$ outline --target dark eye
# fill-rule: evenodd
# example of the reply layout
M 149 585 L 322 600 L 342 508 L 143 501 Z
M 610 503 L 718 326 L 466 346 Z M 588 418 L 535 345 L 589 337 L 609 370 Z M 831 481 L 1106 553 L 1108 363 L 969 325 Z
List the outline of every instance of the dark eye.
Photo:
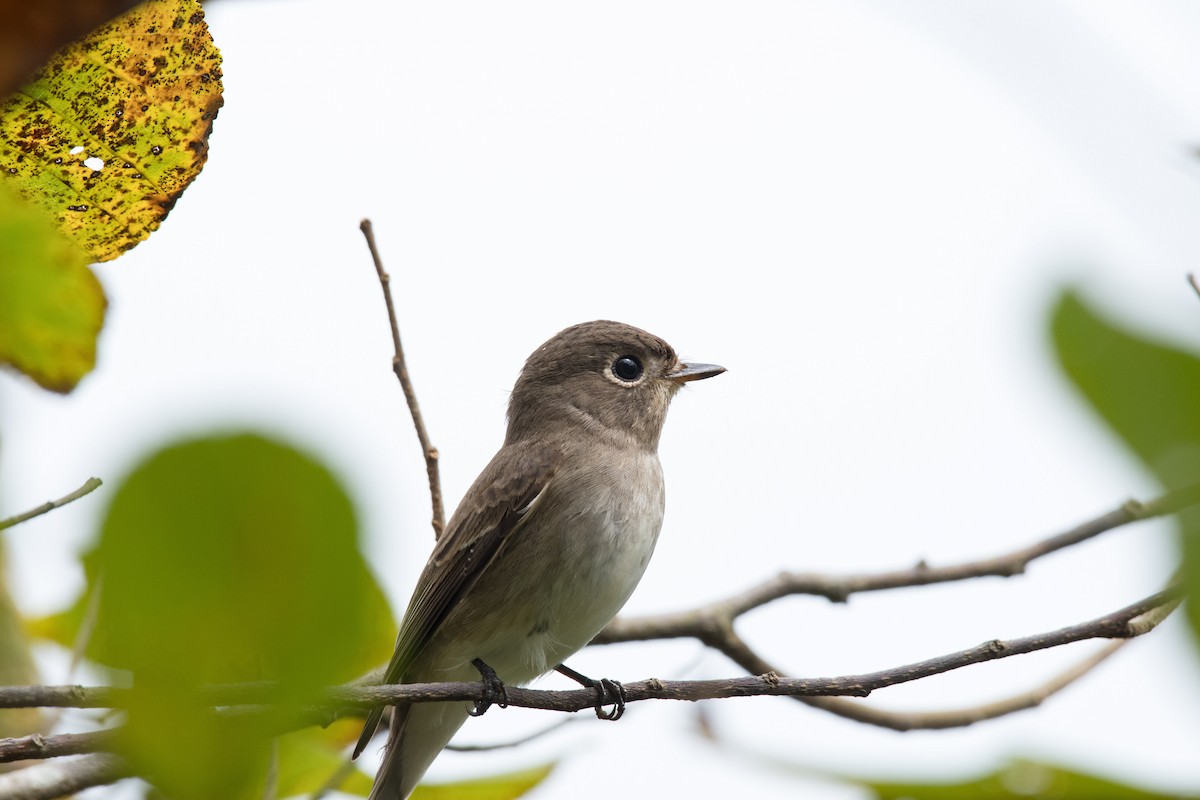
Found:
M 643 367 L 640 361 L 636 357 L 627 355 L 619 357 L 615 360 L 611 368 L 613 375 L 619 379 L 626 382 L 632 382 L 637 380 L 643 374 Z

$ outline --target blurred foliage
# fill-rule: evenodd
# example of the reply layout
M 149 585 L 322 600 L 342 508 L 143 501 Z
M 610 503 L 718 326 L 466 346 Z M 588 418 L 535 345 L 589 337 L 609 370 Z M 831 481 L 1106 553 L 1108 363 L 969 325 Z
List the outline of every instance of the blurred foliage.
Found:
M 552 771 L 554 764 L 548 764 L 517 772 L 450 784 L 420 785 L 411 796 L 411 800 L 509 800 L 520 797 L 541 783 Z
M 326 785 L 331 777 L 345 770 L 345 777 L 336 784 L 339 791 L 362 796 L 369 794 L 372 779 L 357 769 L 344 769 L 347 762 L 346 751 L 351 742 L 356 741 L 362 727 L 362 721 L 356 717 L 337 721 L 325 729 L 309 728 L 279 737 L 277 797 L 289 797 L 313 794 Z M 262 800 L 262 787 L 252 787 L 238 797 L 229 800 Z
M 992 773 L 967 782 L 947 784 L 854 781 L 874 792 L 878 800 L 963 800 L 1003 800 L 1016 798 L 1046 800 L 1163 800 L 1193 798 L 1198 795 L 1164 794 L 1125 785 L 1048 764 L 1022 760 L 1015 760 Z
M 38 676 L 29 645 L 24 635 L 19 614 L 8 589 L 4 540 L 0 538 L 0 685 L 26 685 L 38 683 Z M 23 736 L 36 732 L 44 732 L 44 721 L 40 709 L 32 708 L 0 709 L 0 738 Z M 0 763 L 0 771 L 4 771 L 10 765 Z
M 331 782 L 348 794 L 369 795 L 372 778 L 347 764 L 347 750 L 361 732 L 361 719 L 341 719 L 323 729 L 312 726 L 276 736 L 295 724 L 286 710 L 277 715 L 233 716 L 213 712 L 196 689 L 203 684 L 260 680 L 282 681 L 292 705 L 303 704 L 311 690 L 346 681 L 379 666 L 390 657 L 397 626 L 382 592 L 358 554 L 354 516 L 347 497 L 324 467 L 287 446 L 248 434 L 209 437 L 172 445 L 144 460 L 116 489 L 96 547 L 83 557 L 89 587 L 68 610 L 27 623 L 30 634 L 70 647 L 82 635 L 90 660 L 131 671 L 135 686 L 146 690 L 129 710 L 120 747 L 139 773 L 155 784 L 157 797 L 253 800 L 262 796 L 270 758 L 276 758 L 276 792 L 280 798 L 314 793 Z M 505 800 L 521 796 L 548 776 L 553 764 L 524 771 L 444 785 L 421 787 L 413 797 Z M 82 630 L 91 592 L 99 591 L 99 613 L 94 631 Z
M 174 798 L 242 796 L 265 775 L 270 734 L 290 726 L 289 711 L 238 717 L 214 713 L 195 691 L 203 684 L 264 680 L 280 683 L 279 699 L 299 706 L 322 687 L 344 681 L 383 660 L 395 630 L 384 600 L 358 550 L 356 520 L 347 495 L 324 467 L 290 447 L 253 435 L 228 435 L 195 440 L 171 446 L 144 460 L 115 491 L 96 547 L 87 560 L 100 591 L 97 625 L 88 651 L 99 663 L 131 671 L 142 698 L 129 709 L 122 747 L 137 770 Z
M 88 255 L 56 230 L 44 216 L 0 185 L 0 363 L 9 363 L 49 390 L 68 392 L 95 366 L 96 338 L 103 323 L 106 302 L 102 288 L 88 266 Z
M 1200 481 L 1200 359 L 1192 352 L 1125 330 L 1089 307 L 1073 292 L 1067 290 L 1059 299 L 1051 315 L 1051 335 L 1061 367 L 1088 403 L 1165 487 L 1172 490 Z M 1190 506 L 1179 513 L 1185 582 L 1190 599 L 1188 615 L 1200 643 L 1200 592 L 1200 510 Z

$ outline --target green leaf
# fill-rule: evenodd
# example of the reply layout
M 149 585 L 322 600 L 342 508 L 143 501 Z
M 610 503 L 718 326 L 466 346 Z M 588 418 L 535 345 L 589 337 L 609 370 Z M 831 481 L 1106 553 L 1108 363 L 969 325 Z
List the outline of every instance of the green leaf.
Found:
M 354 677 L 364 650 L 363 638 L 374 633 L 370 577 L 357 547 L 357 527 L 350 501 L 331 474 L 314 460 L 284 445 L 250 434 L 212 437 L 170 446 L 141 463 L 116 491 L 93 556 L 101 590 L 94 652 L 102 663 L 131 671 L 144 699 L 130 708 L 122 748 L 137 770 L 174 798 L 232 796 L 263 778 L 270 734 L 279 723 L 265 715 L 234 719 L 206 710 L 194 689 L 204 684 L 264 680 L 279 681 L 283 700 L 302 705 L 316 689 Z
M 372 572 L 365 570 L 359 579 L 366 609 L 363 614 L 363 637 L 346 652 L 347 671 L 356 678 L 383 666 L 391 656 L 398 625 L 385 594 Z M 25 631 L 29 637 L 53 642 L 67 648 L 73 648 L 80 632 L 81 625 L 86 615 L 89 594 L 97 583 L 97 560 L 94 553 L 82 559 L 87 585 L 70 606 L 58 612 L 24 620 Z M 85 649 L 85 655 L 94 662 L 103 663 L 93 638 Z M 357 740 L 359 729 L 352 738 Z
M 278 737 L 278 760 L 276 796 L 283 798 L 312 795 L 340 774 L 345 774 L 334 788 L 347 793 L 365 796 L 369 793 L 372 781 L 366 774 L 348 764 L 347 746 L 357 739 L 362 727 L 362 720 L 349 718 L 336 721 L 327 728 L 308 728 Z M 247 786 L 241 794 L 228 796 L 225 800 L 263 800 L 265 781 L 260 780 L 256 785 Z
M 64 237 L 37 211 L 0 186 L 0 363 L 10 364 L 45 388 L 68 393 L 94 366 L 97 336 L 103 323 L 106 301 L 100 284 L 89 268 L 87 254 Z
M 995 772 L 977 779 L 955 784 L 854 781 L 874 791 L 878 800 L 963 800 L 993 800 L 1041 798 L 1052 798 L 1059 800 L 1184 800 L 1198 795 L 1165 794 L 1122 784 L 1056 766 L 1016 759 Z
M 149 0 L 58 52 L 25 86 L 0 103 L 0 179 L 46 213 L 66 236 L 99 261 L 109 260 L 137 244 L 157 228 L 182 193 L 204 166 L 213 121 L 222 103 L 220 56 L 209 34 L 198 0 Z
M 541 783 L 551 772 L 556 764 L 550 763 L 517 772 L 449 784 L 427 785 L 420 785 L 411 796 L 411 800 L 509 800 L 520 797 Z
M 1126 331 L 1087 307 L 1073 292 L 1064 292 L 1052 314 L 1051 332 L 1061 366 L 1088 402 L 1133 452 L 1168 488 L 1200 480 L 1200 360 L 1193 353 Z
M 1134 454 L 1168 489 L 1175 489 L 1200 481 L 1200 359 L 1192 352 L 1127 331 L 1087 307 L 1073 292 L 1064 292 L 1051 315 L 1051 335 L 1061 367 L 1085 399 Z M 1200 510 L 1190 506 L 1179 513 L 1184 561 L 1184 583 L 1193 602 L 1188 604 L 1188 616 L 1200 644 L 1200 584 Z
M 38 683 L 38 673 L 26 634 L 21 623 L 21 619 L 8 587 L 5 542 L 0 538 L 0 685 L 30 685 Z M 0 710 L 0 738 L 26 736 L 35 733 L 45 733 L 47 727 L 40 708 L 14 708 Z

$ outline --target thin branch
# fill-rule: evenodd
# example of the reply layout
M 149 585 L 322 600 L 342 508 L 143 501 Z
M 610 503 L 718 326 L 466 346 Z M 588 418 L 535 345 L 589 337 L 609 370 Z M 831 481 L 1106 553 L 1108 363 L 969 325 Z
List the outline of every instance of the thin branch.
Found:
M 474 745 L 448 744 L 445 749 L 460 752 L 483 752 L 514 748 L 547 735 L 578 719 L 574 717 L 564 717 L 551 725 L 517 739 L 498 743 Z
M 1158 607 L 1149 610 L 1144 614 L 1131 620 L 1129 624 L 1130 638 L 1143 635 L 1154 629 L 1172 613 L 1182 602 L 1182 598 L 1176 598 L 1170 602 Z
M 590 643 L 596 645 L 671 638 L 696 638 L 704 641 L 706 637 L 721 636 L 737 617 L 783 597 L 799 594 L 822 596 L 833 602 L 845 602 L 854 593 L 951 582 L 983 577 L 1009 577 L 1023 573 L 1032 561 L 1130 523 L 1166 515 L 1200 502 L 1200 483 L 1164 495 L 1145 503 L 1132 500 L 1109 512 L 1069 530 L 1006 554 L 942 567 L 931 567 L 923 561 L 911 568 L 886 572 L 839 576 L 810 573 L 784 572 L 737 595 L 687 611 L 633 618 L 616 618 Z
M 79 759 L 44 762 L 22 769 L 0 774 L 0 796 L 6 800 L 51 800 L 75 793 L 91 787 L 110 784 L 131 775 L 125 761 L 117 756 L 106 754 L 84 756 Z
M 48 735 L 34 734 L 26 737 L 0 739 L 0 763 L 34 759 L 47 759 L 63 756 L 110 751 L 114 738 L 112 729 L 86 733 Z
M 1198 296 L 1200 296 L 1200 284 L 1197 283 L 1197 279 L 1193 273 L 1187 273 L 1187 279 L 1189 283 Z
M 1043 687 L 987 706 L 936 712 L 913 712 L 888 710 L 835 697 L 796 697 L 800 702 L 852 720 L 900 731 L 923 729 L 941 729 L 966 726 L 975 722 L 1032 707 L 1084 674 L 1111 654 L 1102 650 L 1100 656 L 1087 660 L 1058 676 Z M 724 654 L 744 669 L 754 674 L 778 671 L 749 647 L 733 630 L 731 623 L 721 637 L 710 639 L 707 643 Z M 1165 595 L 1166 601 L 1128 619 L 1123 636 L 1116 641 L 1122 645 L 1129 639 L 1148 633 L 1169 615 L 1181 603 L 1181 596 Z M 1039 690 L 1046 693 L 1038 700 Z
M 0 521 L 0 530 L 8 528 L 49 512 L 77 500 L 90 493 L 102 485 L 102 481 L 92 476 L 80 488 L 61 498 L 49 501 L 33 509 Z
M 375 242 L 372 225 L 369 219 L 362 219 L 360 228 L 367 242 L 385 299 L 394 346 L 393 370 L 400 382 L 424 456 L 430 490 L 432 509 L 432 524 L 436 538 L 440 538 L 445 526 L 445 521 L 438 465 L 439 452 L 430 442 L 416 396 L 407 369 L 399 332 L 397 319 L 390 290 L 390 276 L 385 270 Z
M 889 710 L 837 698 L 802 698 L 806 704 L 857 721 L 902 732 L 917 730 L 941 730 L 963 727 L 1036 707 L 1084 676 L 1128 643 L 1130 639 L 1119 639 L 1111 642 L 1093 654 L 1043 684 L 1029 691 L 993 702 L 964 708 L 919 712 Z
M 1095 638 L 1124 639 L 1144 633 L 1144 626 L 1132 622 L 1163 606 L 1177 602 L 1182 594 L 1176 586 L 1090 621 L 1031 636 L 1008 640 L 992 640 L 968 649 L 898 667 L 857 675 L 833 678 L 799 679 L 782 677 L 772 671 L 753 677 L 725 679 L 667 681 L 652 679 L 625 684 L 628 703 L 652 699 L 694 700 L 754 696 L 866 696 L 877 689 L 917 680 L 968 666 Z M 319 705 L 349 715 L 375 706 L 402 703 L 446 701 L 473 701 L 482 698 L 483 686 L 477 682 L 436 683 L 374 686 L 349 685 L 328 689 Z M 0 688 L 0 707 L 119 707 L 126 704 L 136 688 L 12 686 Z M 593 708 L 596 693 L 589 689 L 558 691 L 507 687 L 507 702 L 513 706 L 570 712 Z M 203 693 L 208 702 L 223 706 L 270 703 L 279 692 L 273 684 L 259 683 L 207 687 Z

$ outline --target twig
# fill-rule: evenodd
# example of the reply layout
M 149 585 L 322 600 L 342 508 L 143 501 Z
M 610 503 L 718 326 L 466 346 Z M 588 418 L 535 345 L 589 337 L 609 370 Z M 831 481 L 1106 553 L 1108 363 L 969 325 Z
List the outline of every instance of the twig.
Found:
M 1050 632 L 1009 640 L 992 640 L 968 649 L 898 667 L 853 676 L 808 679 L 786 678 L 772 672 L 752 677 L 711 680 L 662 681 L 656 678 L 625 684 L 628 703 L 652 699 L 694 700 L 754 696 L 866 696 L 877 689 L 917 680 L 972 665 L 1095 638 L 1123 639 L 1142 634 L 1144 626 L 1130 623 L 1163 606 L 1178 602 L 1181 592 L 1176 586 L 1103 616 Z M 327 689 L 319 705 L 347 714 L 374 706 L 416 702 L 473 701 L 482 698 L 484 688 L 477 681 L 375 686 L 348 685 Z M 121 707 L 137 689 L 105 687 L 0 686 L 0 707 Z M 559 691 L 507 687 L 508 705 L 558 711 L 593 709 L 596 693 L 589 689 Z M 223 706 L 270 703 L 278 693 L 273 683 L 255 683 L 209 687 L 203 691 L 207 702 Z
M 0 796 L 6 800 L 51 800 L 75 793 L 90 787 L 109 784 L 130 775 L 127 764 L 120 757 L 107 754 L 87 755 L 80 759 L 44 762 L 22 769 L 0 774 Z
M 1111 642 L 1090 656 L 1040 686 L 1026 692 L 993 702 L 965 708 L 918 712 L 890 710 L 836 698 L 802 698 L 806 704 L 857 721 L 902 732 L 917 730 L 940 730 L 963 727 L 1036 707 L 1084 676 L 1128 643 L 1130 639 L 1119 639 Z
M 900 731 L 920 729 L 940 729 L 965 726 L 977 721 L 974 717 L 981 712 L 976 708 L 959 709 L 945 712 L 900 712 L 869 706 L 835 697 L 795 697 L 799 701 L 816 708 L 856 721 Z M 721 639 L 713 639 L 709 643 L 744 669 L 755 674 L 778 671 L 743 642 L 729 625 Z M 1179 605 L 1181 598 L 1177 593 L 1167 593 L 1163 603 L 1154 605 L 1143 612 L 1129 616 L 1118 644 L 1149 632 Z M 1011 713 L 1038 704 L 1034 702 L 1038 690 L 992 704 L 993 716 Z M 1111 653 L 1105 653 L 1090 664 L 1086 661 L 1046 684 L 1051 687 L 1060 682 L 1062 688 L 1088 671 Z M 1002 710 L 1004 702 L 1013 706 L 1007 711 Z M 1076 670 L 1082 671 L 1072 677 Z M 981 715 L 979 719 L 991 718 Z
M 1187 279 L 1189 283 L 1198 296 L 1200 296 L 1200 284 L 1197 283 L 1197 279 L 1193 273 L 1187 273 Z
M 574 717 L 564 717 L 551 725 L 520 738 L 499 743 L 476 745 L 470 745 L 448 744 L 445 749 L 460 752 L 482 752 L 513 748 L 527 743 L 549 734 L 578 719 Z
M 115 739 L 111 729 L 85 733 L 48 735 L 36 734 L 24 737 L 0 739 L 0 763 L 19 761 L 29 759 L 46 759 L 64 756 L 108 751 Z
M 51 500 L 33 509 L 0 521 L 0 530 L 11 527 L 70 503 L 90 493 L 102 485 L 102 481 L 92 476 L 82 486 L 69 494 L 57 500 Z
M 846 602 L 851 594 L 965 580 L 982 577 L 1009 577 L 1021 574 L 1032 561 L 1130 523 L 1170 514 L 1200 502 L 1200 483 L 1162 495 L 1144 504 L 1133 499 L 1109 512 L 1069 530 L 1006 554 L 944 567 L 933 567 L 922 562 L 910 568 L 888 572 L 838 576 L 809 573 L 784 572 L 737 595 L 687 611 L 633 618 L 616 618 L 590 643 L 594 645 L 668 638 L 704 638 L 723 635 L 737 617 L 783 597 L 799 594 L 822 596 L 833 602 Z
M 438 465 L 439 452 L 430 442 L 408 372 L 401 342 L 394 305 L 390 290 L 390 276 L 385 270 L 375 242 L 372 225 L 369 219 L 362 219 L 360 228 L 367 242 L 385 299 L 394 345 L 393 370 L 400 382 L 413 422 L 425 460 L 432 505 L 432 524 L 436 538 L 440 538 L 445 526 L 445 521 Z

